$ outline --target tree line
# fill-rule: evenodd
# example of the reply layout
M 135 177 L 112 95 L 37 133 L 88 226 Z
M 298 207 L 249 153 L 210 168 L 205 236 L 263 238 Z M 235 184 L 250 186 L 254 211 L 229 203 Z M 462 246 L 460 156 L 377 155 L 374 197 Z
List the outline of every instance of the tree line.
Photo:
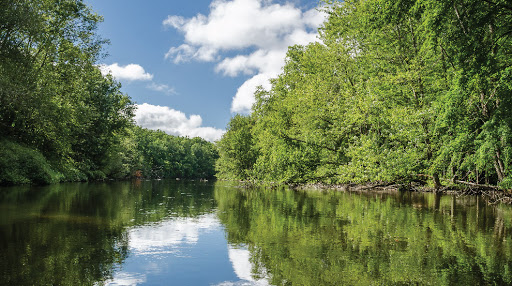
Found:
M 128 96 L 120 91 L 121 85 L 110 76 L 102 76 L 97 64 L 103 55 L 102 49 L 107 42 L 96 33 L 98 23 L 102 22 L 102 17 L 93 12 L 82 0 L 11 0 L 0 2 L 0 184 L 37 183 L 130 177 L 136 172 L 139 176 L 155 177 L 206 178 L 214 175 L 214 162 L 218 154 L 213 144 L 198 138 L 191 139 L 171 136 L 158 131 L 152 131 L 136 127 L 133 120 L 135 105 Z
M 271 81 L 271 90 L 258 89 L 251 115 L 237 115 L 231 119 L 227 132 L 218 144 L 220 157 L 217 163 L 219 177 L 224 178 L 286 183 L 346 183 L 427 181 L 436 188 L 446 184 L 461 183 L 496 185 L 506 188 L 512 187 L 512 5 L 507 0 L 364 0 L 324 1 L 321 8 L 328 17 L 319 31 L 321 43 L 290 47 L 282 73 Z

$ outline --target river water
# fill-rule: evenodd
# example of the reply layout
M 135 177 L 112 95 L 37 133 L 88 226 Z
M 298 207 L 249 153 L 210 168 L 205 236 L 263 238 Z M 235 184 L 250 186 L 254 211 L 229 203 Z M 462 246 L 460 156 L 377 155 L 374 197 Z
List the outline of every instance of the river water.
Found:
M 285 189 L 242 189 L 229 182 L 181 182 L 161 180 L 101 183 L 74 183 L 35 187 L 28 186 L 0 188 L 0 285 L 314 285 L 512 285 L 512 209 L 508 206 L 489 206 L 480 198 L 414 193 L 354 193 L 334 191 L 296 191 Z

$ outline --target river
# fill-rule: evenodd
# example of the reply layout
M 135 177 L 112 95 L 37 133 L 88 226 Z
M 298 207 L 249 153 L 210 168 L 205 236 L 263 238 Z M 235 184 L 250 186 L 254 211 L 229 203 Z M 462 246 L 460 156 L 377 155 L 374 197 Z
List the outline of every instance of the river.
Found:
M 98 183 L 68 183 L 38 187 L 24 186 L 0 188 L 0 284 L 5 285 L 319 285 L 512 285 L 512 208 L 508 206 L 491 206 L 478 197 L 455 196 L 405 192 L 387 193 L 372 192 L 356 193 L 333 191 L 295 191 L 284 188 L 272 189 L 243 189 L 230 182 L 192 182 L 157 180 Z

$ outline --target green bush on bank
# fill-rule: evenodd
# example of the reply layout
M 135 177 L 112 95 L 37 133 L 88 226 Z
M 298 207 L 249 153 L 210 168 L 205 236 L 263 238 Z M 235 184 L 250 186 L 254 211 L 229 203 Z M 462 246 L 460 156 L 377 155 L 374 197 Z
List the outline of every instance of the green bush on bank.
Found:
M 54 170 L 46 158 L 38 151 L 10 141 L 2 140 L 0 143 L 0 166 L 0 184 L 3 185 L 22 184 L 27 183 L 48 184 L 58 182 L 64 179 L 64 174 Z

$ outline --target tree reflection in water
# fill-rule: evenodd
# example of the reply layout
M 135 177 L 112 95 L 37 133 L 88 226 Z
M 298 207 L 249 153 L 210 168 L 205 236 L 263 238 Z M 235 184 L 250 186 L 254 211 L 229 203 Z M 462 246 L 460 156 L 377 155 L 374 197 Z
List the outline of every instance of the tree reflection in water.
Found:
M 89 285 L 106 283 L 111 279 L 116 271 L 127 260 L 132 242 L 139 243 L 136 250 L 147 251 L 143 243 L 148 241 L 139 227 L 161 221 L 165 218 L 195 218 L 213 211 L 215 203 L 212 196 L 213 189 L 212 185 L 188 183 L 172 183 L 161 181 L 140 181 L 132 183 L 128 182 L 67 184 L 59 184 L 42 187 L 21 186 L 0 189 L 0 280 L 7 285 Z M 164 239 L 159 243 L 164 243 L 174 239 L 192 240 L 196 234 L 180 229 L 183 237 L 167 236 L 163 233 L 169 229 L 156 228 L 155 234 Z M 145 282 L 144 274 L 122 273 L 119 281 Z M 187 228 L 187 224 L 179 221 L 174 225 L 179 228 Z
M 511 209 L 505 206 L 497 207 L 488 206 L 477 197 L 457 197 L 415 193 L 358 193 L 254 189 L 250 190 L 231 189 L 218 185 L 215 192 L 221 222 L 226 226 L 228 242 L 234 245 L 246 246 L 249 251 L 253 278 L 268 277 L 271 285 L 392 285 L 401 284 L 440 285 L 512 284 L 512 268 Z
M 126 182 L 78 184 L 62 184 L 36 188 L 24 187 L 0 189 L 0 282 L 9 285 L 83 285 L 122 284 L 231 285 L 392 285 L 400 284 L 443 285 L 461 285 L 512 284 L 512 241 L 511 237 L 512 209 L 506 206 L 489 206 L 478 197 L 459 197 L 414 193 L 360 193 L 311 191 L 307 192 L 284 189 L 242 189 L 225 182 L 208 183 L 157 181 L 139 181 L 134 183 Z

